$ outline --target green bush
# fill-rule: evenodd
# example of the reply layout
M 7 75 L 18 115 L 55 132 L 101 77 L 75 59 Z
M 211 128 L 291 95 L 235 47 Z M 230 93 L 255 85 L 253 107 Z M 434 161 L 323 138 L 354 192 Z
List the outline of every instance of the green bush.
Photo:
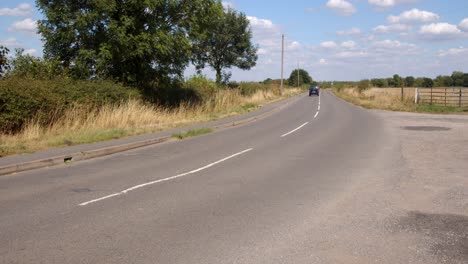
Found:
M 370 84 L 371 84 L 369 80 L 362 80 L 360 81 L 359 81 L 357 85 L 358 91 L 360 93 L 361 93 L 366 90 L 370 88 Z
M 239 86 L 240 91 L 243 96 L 250 96 L 260 90 L 264 90 L 268 89 L 268 86 L 265 85 L 257 82 L 241 82 Z
M 198 98 L 204 101 L 207 100 L 215 95 L 217 91 L 217 87 L 216 83 L 201 75 L 195 75 L 185 81 L 184 85 L 183 85 L 185 89 L 190 89 L 194 91 Z
M 36 80 L 28 78 L 22 78 L 10 77 L 0 81 L 0 132 L 5 133 L 13 133 L 19 131 L 28 121 L 33 119 L 43 125 L 50 124 L 63 115 L 64 111 L 73 105 L 79 104 L 94 107 L 98 107 L 105 104 L 119 103 L 139 96 L 139 91 L 108 81 L 75 81 L 66 79 L 48 80 Z

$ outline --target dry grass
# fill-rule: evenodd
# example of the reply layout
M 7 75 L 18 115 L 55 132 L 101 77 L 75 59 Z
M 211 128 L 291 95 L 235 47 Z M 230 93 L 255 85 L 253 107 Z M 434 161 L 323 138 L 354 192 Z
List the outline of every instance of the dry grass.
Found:
M 89 109 L 81 107 L 75 107 L 71 109 L 59 120 L 49 127 L 42 127 L 33 121 L 26 125 L 22 132 L 12 135 L 0 134 L 0 156 L 29 152 L 59 146 L 81 144 L 146 133 L 155 132 L 168 129 L 217 119 L 240 114 L 253 110 L 264 104 L 300 93 L 300 89 L 286 89 L 286 93 L 282 98 L 272 90 L 258 92 L 249 97 L 245 97 L 235 90 L 227 90 L 219 91 L 216 95 L 201 105 L 193 106 L 185 103 L 174 109 L 169 109 L 146 104 L 141 101 L 135 100 L 129 101 L 120 105 L 107 105 L 97 109 Z
M 414 111 L 415 109 L 414 98 L 415 88 L 404 88 L 404 98 L 402 102 L 401 97 L 401 88 L 372 88 L 361 93 L 360 94 L 356 88 L 347 88 L 340 91 L 334 91 L 336 95 L 346 100 L 358 105 L 371 109 L 382 109 L 396 111 Z
M 354 104 L 370 109 L 381 109 L 394 111 L 417 112 L 437 113 L 441 114 L 454 113 L 460 114 L 461 113 L 466 113 L 466 109 L 447 106 L 448 107 L 434 105 L 420 104 L 415 104 L 415 88 L 404 88 L 404 99 L 401 101 L 401 88 L 372 88 L 361 93 L 360 94 L 356 88 L 347 88 L 339 90 L 332 90 L 336 95 Z M 434 91 L 438 90 L 442 91 L 446 88 L 434 88 Z

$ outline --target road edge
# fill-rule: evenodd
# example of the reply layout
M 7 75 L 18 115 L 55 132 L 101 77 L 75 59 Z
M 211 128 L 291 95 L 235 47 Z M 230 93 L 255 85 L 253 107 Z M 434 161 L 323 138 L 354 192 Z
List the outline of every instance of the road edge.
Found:
M 170 141 L 173 136 L 162 136 L 155 138 L 128 143 L 86 151 L 76 152 L 30 161 L 12 164 L 0 167 L 0 176 L 4 176 L 26 171 L 47 167 L 62 165 L 71 162 L 81 161 L 106 156 L 125 151 L 148 146 Z M 214 130 L 222 130 L 254 122 L 265 118 L 285 108 L 294 102 L 298 101 L 300 99 L 302 94 L 301 94 L 288 98 L 286 98 L 284 103 L 264 113 L 251 117 L 236 121 L 218 125 L 206 126 Z

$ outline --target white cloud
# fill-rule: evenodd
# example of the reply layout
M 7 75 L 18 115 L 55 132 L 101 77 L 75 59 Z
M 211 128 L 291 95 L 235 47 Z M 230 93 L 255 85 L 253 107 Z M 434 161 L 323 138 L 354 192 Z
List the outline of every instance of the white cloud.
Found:
M 463 34 L 461 30 L 455 25 L 454 25 L 447 23 L 433 23 L 431 24 L 422 26 L 419 31 L 419 34 L 424 38 L 437 39 L 441 40 L 446 39 L 451 39 L 456 38 L 462 35 Z
M 223 0 L 222 4 L 225 9 L 232 8 L 234 8 L 234 4 L 231 2 L 224 2 Z
M 395 0 L 368 0 L 368 3 L 376 7 L 382 8 L 386 8 L 391 7 L 395 5 Z
M 458 57 L 459 56 L 464 56 L 464 57 L 468 56 L 468 48 L 463 47 L 459 47 L 457 48 L 452 48 L 447 50 L 443 50 L 439 51 L 438 56 L 441 57 L 454 56 Z
M 24 50 L 23 54 L 26 55 L 30 55 L 32 56 L 36 54 L 37 52 L 37 50 L 35 49 L 28 49 Z
M 287 46 L 287 50 L 296 50 L 301 48 L 301 44 L 299 42 L 295 41 L 292 42 L 292 43 Z
M 341 43 L 341 47 L 344 48 L 351 49 L 356 47 L 357 46 L 356 42 L 352 41 L 346 41 Z
M 468 32 L 468 18 L 463 19 L 459 24 L 458 27 L 459 29 L 464 31 L 467 32 Z
M 12 8 L 1 8 L 0 11 L 0 16 L 28 16 L 32 14 L 33 13 L 33 9 L 31 5 L 27 4 L 21 4 L 16 7 L 11 9 Z
M 263 28 L 270 29 L 274 27 L 274 26 L 271 20 L 256 18 L 258 17 L 247 16 L 248 20 L 250 21 L 250 25 L 253 27 L 259 28 Z
M 410 26 L 402 24 L 394 24 L 390 25 L 380 25 L 374 28 L 373 31 L 376 33 L 380 34 L 397 33 L 406 32 L 410 30 L 411 28 Z
M 34 20 L 30 18 L 28 18 L 21 21 L 19 21 L 15 23 L 10 27 L 8 29 L 9 32 L 17 32 L 22 31 L 24 32 L 35 33 L 37 29 L 37 21 Z
M 421 0 L 368 0 L 368 3 L 373 6 L 380 9 L 385 9 L 393 7 L 400 4 L 405 4 L 414 3 L 419 1 Z
M 322 48 L 331 49 L 337 48 L 338 46 L 335 42 L 331 41 L 324 41 L 326 42 L 322 42 L 320 45 Z
M 434 13 L 417 9 L 413 9 L 406 11 L 397 16 L 390 15 L 386 20 L 390 23 L 421 23 L 432 22 L 438 20 L 439 20 L 440 16 Z
M 369 54 L 365 51 L 344 51 L 342 52 L 337 53 L 332 57 L 339 59 L 347 59 L 364 58 L 369 56 Z
M 18 42 L 16 38 L 8 38 L 6 39 L 0 39 L 0 45 L 6 46 L 7 47 L 11 49 L 9 50 L 20 47 L 23 45 L 19 42 Z
M 383 48 L 387 49 L 398 48 L 402 46 L 402 43 L 396 40 L 384 40 L 382 41 L 377 41 L 372 44 L 372 47 L 379 48 Z
M 266 49 L 260 48 L 257 50 L 257 54 L 260 55 L 267 54 L 268 52 Z
M 325 5 L 329 8 L 334 10 L 340 14 L 345 16 L 349 16 L 353 14 L 357 11 L 356 9 L 351 3 L 344 0 L 328 0 L 327 4 Z
M 261 49 L 262 54 L 268 54 L 274 50 L 281 50 L 281 29 L 270 20 L 266 19 L 263 19 L 251 16 L 247 16 L 248 20 L 250 21 L 250 25 L 252 30 L 253 38 L 255 43 L 259 44 L 259 48 Z
M 361 35 L 362 31 L 358 28 L 355 27 L 348 30 L 338 31 L 337 30 L 336 35 L 341 37 L 344 36 L 357 36 Z
M 319 60 L 319 64 L 323 64 L 322 65 L 327 63 L 326 59 L 322 58 Z

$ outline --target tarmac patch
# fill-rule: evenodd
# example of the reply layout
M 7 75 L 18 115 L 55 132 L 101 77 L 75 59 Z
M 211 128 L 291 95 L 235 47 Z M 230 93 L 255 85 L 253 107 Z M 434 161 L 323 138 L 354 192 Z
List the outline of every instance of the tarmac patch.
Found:
M 88 188 L 74 188 L 70 190 L 77 193 L 81 193 L 92 192 L 92 190 Z
M 444 262 L 453 263 L 468 263 L 468 216 L 463 215 L 445 214 L 434 214 L 412 211 L 405 216 L 399 219 L 398 228 L 400 231 L 420 234 L 424 237 L 426 241 L 431 241 L 431 250 L 433 254 Z
M 436 131 L 448 131 L 452 129 L 447 127 L 429 126 L 405 126 L 401 128 L 405 130 L 416 131 L 423 131 L 427 132 Z

